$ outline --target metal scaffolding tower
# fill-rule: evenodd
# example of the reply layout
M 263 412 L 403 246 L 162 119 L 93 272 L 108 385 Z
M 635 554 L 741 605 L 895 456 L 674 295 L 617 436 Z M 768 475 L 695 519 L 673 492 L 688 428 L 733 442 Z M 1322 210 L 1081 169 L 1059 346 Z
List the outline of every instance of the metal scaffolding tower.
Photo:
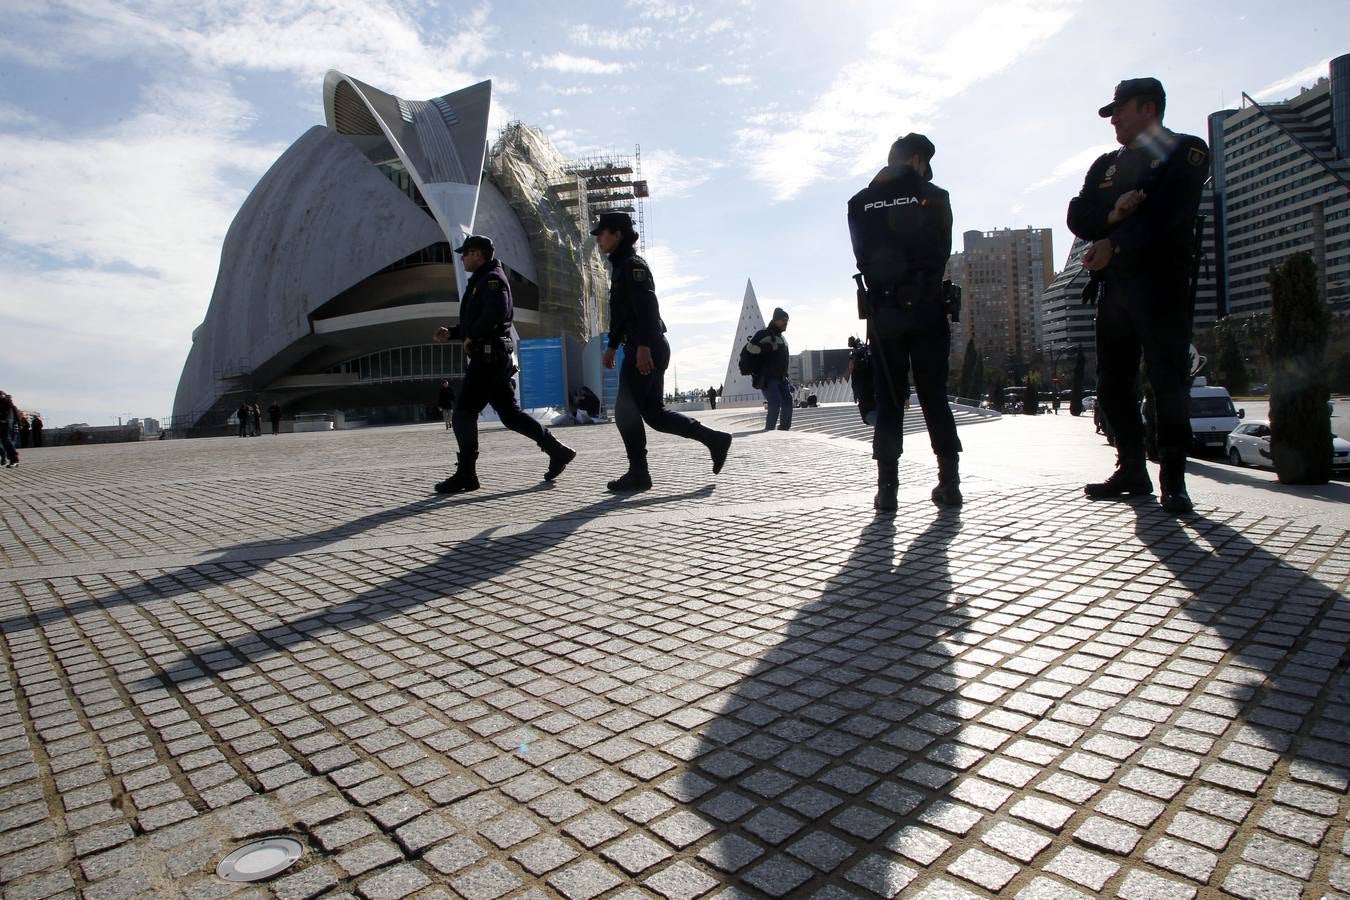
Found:
M 643 200 L 649 196 L 648 182 L 642 178 L 640 148 L 639 144 L 632 155 L 602 154 L 569 161 L 565 166 L 565 172 L 572 178 L 552 186 L 558 192 L 560 205 L 575 211 L 579 227 L 583 232 L 588 231 L 595 216 L 605 212 L 626 212 L 635 220 L 640 236 L 640 247 L 645 248 L 645 214 Z

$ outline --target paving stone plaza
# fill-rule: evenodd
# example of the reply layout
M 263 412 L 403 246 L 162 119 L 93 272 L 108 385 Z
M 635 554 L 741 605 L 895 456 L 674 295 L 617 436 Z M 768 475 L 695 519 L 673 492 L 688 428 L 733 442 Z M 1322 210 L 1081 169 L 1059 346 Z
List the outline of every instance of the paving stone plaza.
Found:
M 652 437 L 653 491 L 618 499 L 602 489 L 622 469 L 619 436 L 607 425 L 562 432 L 581 455 L 553 487 L 539 482 L 547 460 L 519 436 L 485 428 L 480 492 L 447 499 L 428 490 L 448 472 L 454 440 L 439 426 L 34 451 L 3 477 L 0 603 L 0 891 L 6 897 L 725 897 L 1306 898 L 1350 896 L 1350 677 L 1350 546 L 1346 528 L 1205 505 L 1183 521 L 1162 516 L 1155 501 L 1089 504 L 1075 483 L 1028 487 L 973 473 L 959 514 L 929 504 L 932 465 L 905 457 L 899 515 L 875 518 L 869 505 L 874 471 L 865 443 L 795 432 L 755 434 L 753 417 L 730 410 L 709 419 L 742 430 L 717 479 L 698 445 Z M 234 883 L 216 876 L 219 860 L 254 837 L 293 836 L 304 850 L 295 865 L 265 883 Z

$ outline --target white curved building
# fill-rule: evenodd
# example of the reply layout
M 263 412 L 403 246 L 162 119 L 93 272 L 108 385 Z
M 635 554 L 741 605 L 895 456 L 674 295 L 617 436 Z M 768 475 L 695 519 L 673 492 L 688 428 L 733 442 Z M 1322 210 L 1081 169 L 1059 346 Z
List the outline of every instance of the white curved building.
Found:
M 325 125 L 308 129 L 263 175 L 235 217 L 223 243 L 219 273 L 205 318 L 195 332 L 175 398 L 173 428 L 211 434 L 243 401 L 278 402 L 287 413 L 340 410 L 373 421 L 416 421 L 433 402 L 440 380 L 462 376 L 461 348 L 429 341 L 434 327 L 457 320 L 463 272 L 452 249 L 470 232 L 491 237 L 512 281 L 518 331 L 525 337 L 571 335 L 583 340 L 599 330 L 605 272 L 592 241 L 546 186 L 567 181 L 562 159 L 538 132 L 513 124 L 487 154 L 491 82 L 485 82 L 426 101 L 405 101 L 334 70 L 324 78 Z

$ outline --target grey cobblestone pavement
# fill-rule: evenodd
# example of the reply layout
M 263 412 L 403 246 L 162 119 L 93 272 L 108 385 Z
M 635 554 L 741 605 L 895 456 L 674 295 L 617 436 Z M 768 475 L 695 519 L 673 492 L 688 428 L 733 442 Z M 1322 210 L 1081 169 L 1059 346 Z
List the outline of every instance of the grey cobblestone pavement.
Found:
M 653 439 L 654 491 L 621 500 L 602 493 L 620 445 L 611 427 L 568 430 L 581 455 L 553 488 L 538 485 L 546 460 L 517 436 L 486 430 L 480 493 L 441 499 L 427 489 L 445 474 L 451 438 L 437 427 L 32 452 L 4 481 L 0 587 L 0 889 L 8 897 L 749 897 L 1350 897 L 1348 530 L 1213 508 L 1176 522 L 1152 503 L 1087 504 L 1074 488 L 1009 487 L 973 478 L 959 515 L 928 504 L 931 470 L 906 462 L 899 516 L 873 518 L 865 446 L 795 434 L 742 435 L 715 482 L 698 446 Z M 217 861 L 252 836 L 285 834 L 303 843 L 301 861 L 271 882 L 237 886 L 214 876 Z

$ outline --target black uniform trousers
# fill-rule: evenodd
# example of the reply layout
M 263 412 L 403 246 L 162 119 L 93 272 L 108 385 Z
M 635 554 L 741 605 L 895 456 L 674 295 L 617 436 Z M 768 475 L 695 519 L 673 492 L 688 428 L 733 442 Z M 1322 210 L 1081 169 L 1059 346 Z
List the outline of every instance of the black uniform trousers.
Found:
M 1190 330 L 1189 295 L 1185 273 L 1149 272 L 1108 276 L 1099 299 L 1096 320 L 1096 343 L 1098 359 L 1098 402 L 1115 434 L 1117 448 L 1142 451 L 1144 433 L 1138 389 L 1139 366 L 1142 357 L 1155 398 L 1159 449 L 1188 451 L 1192 440 L 1188 394 Z
M 664 406 L 664 374 L 669 364 L 671 351 L 668 343 L 663 337 L 658 344 L 650 346 L 654 367 L 650 374 L 644 375 L 638 372 L 636 365 L 636 346 L 625 345 L 619 376 L 619 390 L 615 408 L 615 419 L 631 468 L 646 469 L 646 438 L 644 423 L 658 431 L 700 441 L 711 432 L 696 420 L 672 411 Z
M 896 459 L 903 453 L 903 427 L 904 405 L 909 392 L 908 372 L 913 369 L 915 391 L 923 414 L 933 451 L 939 457 L 956 455 L 962 449 L 946 394 L 951 337 L 945 310 L 940 300 L 927 300 L 911 311 L 886 310 L 869 321 L 872 351 L 872 377 L 875 385 L 876 417 L 873 440 L 873 459 L 890 461 Z M 883 326 L 882 315 L 889 319 Z
M 486 360 L 479 357 L 470 357 L 465 377 L 452 418 L 452 426 L 461 454 L 477 455 L 479 447 L 477 423 L 479 415 L 490 404 L 506 427 L 533 440 L 542 446 L 548 442 L 548 434 L 541 424 L 522 411 L 516 400 L 512 378 L 513 374 L 510 355 L 495 353 L 492 359 Z

